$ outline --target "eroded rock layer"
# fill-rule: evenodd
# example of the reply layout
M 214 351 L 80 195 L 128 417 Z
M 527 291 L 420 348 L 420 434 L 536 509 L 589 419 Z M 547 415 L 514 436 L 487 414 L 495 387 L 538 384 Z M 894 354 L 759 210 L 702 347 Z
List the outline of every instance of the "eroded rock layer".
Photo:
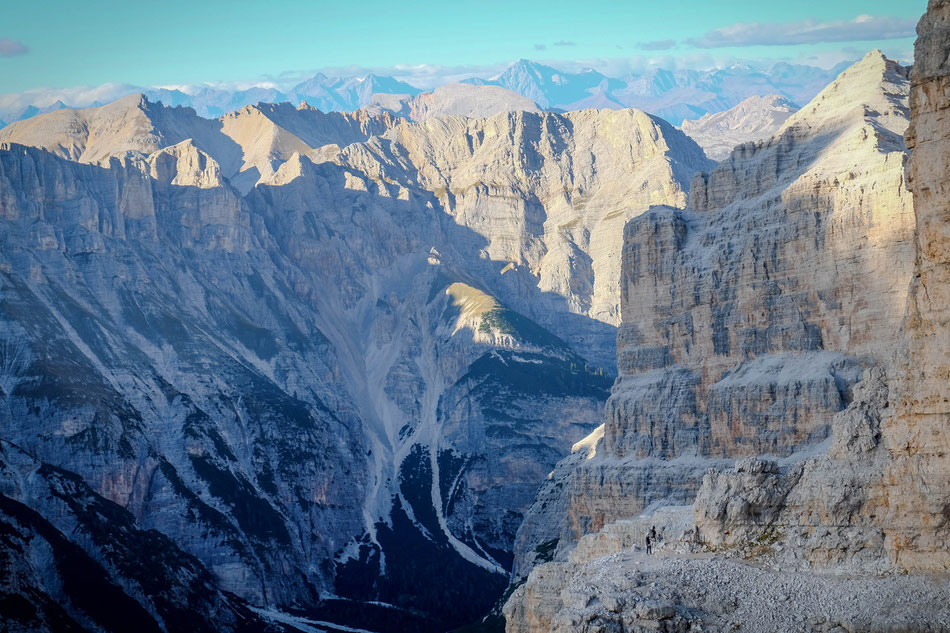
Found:
M 907 172 L 914 198 L 917 255 L 899 347 L 893 359 L 882 359 L 886 368 L 868 373 L 854 403 L 834 420 L 834 442 L 826 455 L 809 461 L 789 473 L 766 467 L 756 474 L 747 468 L 727 473 L 710 473 L 697 500 L 696 519 L 706 539 L 718 545 L 736 546 L 752 541 L 768 531 L 785 547 L 785 557 L 803 558 L 813 563 L 942 572 L 950 568 L 948 543 L 950 498 L 948 457 L 950 418 L 950 322 L 947 305 L 950 294 L 950 242 L 947 237 L 950 220 L 950 192 L 945 181 L 950 162 L 950 104 L 947 53 L 950 48 L 950 4 L 933 1 L 920 24 L 911 89 L 911 125 L 907 132 L 907 145 L 912 152 Z
M 603 419 L 619 312 L 620 226 L 655 203 L 683 205 L 691 174 L 710 165 L 697 145 L 673 127 L 641 112 L 503 113 L 490 118 L 433 117 L 419 123 L 397 122 L 389 114 L 325 114 L 307 107 L 259 104 L 211 122 L 134 96 L 101 108 L 42 116 L 4 129 L 0 154 L 0 435 L 38 463 L 67 470 L 105 500 L 128 510 L 137 529 L 158 529 L 223 591 L 262 608 L 306 607 L 314 618 L 370 630 L 449 630 L 484 613 L 505 589 L 515 533 L 540 481 L 564 453 Z M 58 589 L 48 558 L 24 574 L 38 610 Z M 20 486 L 14 472 L 0 469 L 0 483 L 14 501 L 39 508 L 34 487 Z M 106 567 L 112 583 L 134 592 L 122 568 Z M 86 553 L 101 564 L 102 551 L 76 537 Z M 218 597 L 200 603 L 210 619 Z M 60 531 L 66 518 L 43 517 Z
M 618 378 L 608 402 L 603 438 L 592 457 L 563 462 L 545 485 L 520 534 L 517 573 L 528 570 L 537 545 L 557 539 L 561 556 L 579 536 L 620 518 L 635 516 L 654 503 L 690 503 L 707 469 L 741 457 L 765 454 L 781 457 L 819 449 L 829 436 L 832 417 L 848 405 L 865 368 L 893 355 L 914 262 L 913 211 L 903 172 L 907 157 L 902 137 L 907 125 L 908 71 L 875 51 L 853 66 L 795 115 L 768 141 L 740 146 L 711 173 L 694 179 L 688 209 L 655 208 L 627 224 L 624 237 L 621 304 L 623 317 L 618 334 Z M 560 521 L 548 512 L 559 506 Z
M 584 536 L 568 557 L 535 567 L 505 606 L 509 632 L 606 630 L 895 631 L 950 631 L 947 591 L 948 470 L 947 449 L 950 330 L 946 298 L 950 283 L 947 236 L 950 225 L 950 197 L 945 178 L 950 161 L 950 127 L 947 123 L 950 40 L 950 2 L 933 0 L 919 25 L 915 64 L 911 79 L 908 181 L 914 196 L 914 260 L 902 325 L 891 322 L 896 342 L 874 353 L 872 343 L 852 333 L 844 352 L 854 349 L 870 356 L 870 366 L 848 395 L 848 406 L 830 418 L 832 435 L 802 461 L 796 455 L 742 458 L 731 468 L 708 471 L 692 508 L 685 508 L 689 523 L 677 508 L 663 508 L 609 524 L 598 533 Z M 578 445 L 566 475 L 595 460 L 603 445 L 593 438 Z M 659 555 L 647 556 L 640 552 L 647 524 L 659 527 Z M 812 313 L 807 297 L 796 298 L 804 314 Z M 861 315 L 866 327 L 879 319 L 872 312 Z M 708 193 L 705 199 L 729 197 L 720 190 Z M 792 372 L 802 386 L 808 370 Z M 550 542 L 539 550 L 550 558 L 554 547 Z M 769 400 L 777 390 L 772 389 L 756 397 Z M 675 226 L 666 234 L 687 235 Z M 569 494 L 556 498 L 568 504 Z M 806 349 L 795 356 L 809 358 Z

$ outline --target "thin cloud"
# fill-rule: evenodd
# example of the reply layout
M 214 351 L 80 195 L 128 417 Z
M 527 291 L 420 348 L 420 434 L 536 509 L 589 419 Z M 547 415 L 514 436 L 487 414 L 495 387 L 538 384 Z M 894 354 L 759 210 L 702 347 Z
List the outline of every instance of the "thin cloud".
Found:
M 540 51 L 544 51 L 548 47 L 544 44 L 534 44 L 534 49 Z
M 553 45 L 557 47 L 567 47 L 576 46 L 576 42 L 563 40 L 559 40 L 561 41 L 554 42 Z
M 19 41 L 7 38 L 0 38 L 0 57 L 13 57 L 23 55 L 29 52 L 29 47 Z
M 701 48 L 713 48 L 737 46 L 813 44 L 818 43 L 881 40 L 911 37 L 915 34 L 915 19 L 881 16 L 860 15 L 852 20 L 828 22 L 822 22 L 812 19 L 797 22 L 781 23 L 749 23 L 741 22 L 708 32 L 701 37 L 688 40 L 689 44 Z
M 666 50 L 672 49 L 676 44 L 676 41 L 671 39 L 667 40 L 664 40 L 641 42 L 637 45 L 642 49 L 651 51 Z

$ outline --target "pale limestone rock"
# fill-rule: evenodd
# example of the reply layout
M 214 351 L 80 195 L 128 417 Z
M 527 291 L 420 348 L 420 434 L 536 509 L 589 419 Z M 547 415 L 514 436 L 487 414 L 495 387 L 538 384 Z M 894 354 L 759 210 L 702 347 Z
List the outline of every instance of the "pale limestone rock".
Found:
M 891 359 L 881 359 L 889 367 L 887 378 L 879 368 L 870 372 L 855 394 L 855 402 L 834 420 L 834 441 L 826 456 L 808 461 L 796 472 L 773 475 L 766 486 L 737 473 L 710 473 L 696 501 L 696 520 L 709 542 L 735 547 L 766 534 L 775 534 L 785 559 L 803 558 L 812 564 L 946 573 L 950 567 L 947 538 L 950 529 L 947 449 L 950 420 L 948 397 L 950 366 L 950 320 L 946 303 L 950 286 L 947 229 L 950 224 L 950 196 L 945 176 L 950 160 L 950 130 L 947 59 L 950 3 L 932 1 L 918 28 L 917 57 L 911 77 L 911 126 L 906 135 L 912 152 L 907 175 L 914 198 L 917 255 L 904 324 L 899 334 L 902 349 Z M 755 493 L 757 510 L 732 501 L 746 498 Z
M 921 576 L 848 576 L 787 569 L 781 566 L 752 565 L 733 559 L 723 559 L 710 554 L 672 555 L 662 552 L 652 557 L 628 548 L 611 555 L 542 564 L 533 570 L 525 583 L 515 589 L 504 607 L 508 633 L 559 633 L 599 631 L 633 632 L 726 631 L 739 630 L 754 633 L 815 633 L 919 631 L 944 631 L 950 627 L 950 610 L 945 583 Z
M 592 460 L 571 458 L 557 467 L 519 533 L 516 570 L 523 575 L 537 546 L 558 537 L 556 558 L 562 558 L 579 536 L 622 518 L 636 516 L 653 504 L 691 503 L 705 471 L 741 457 L 765 454 L 783 458 L 822 450 L 834 415 L 848 405 L 864 368 L 893 356 L 913 265 L 912 203 L 904 181 L 907 72 L 875 51 L 847 71 L 765 142 L 740 146 L 710 174 L 693 180 L 689 209 L 655 208 L 627 224 L 623 249 L 622 322 L 617 336 L 619 377 L 608 402 L 604 435 Z M 543 504 L 564 509 L 557 527 L 550 526 Z
M 218 119 L 221 135 L 241 149 L 240 164 L 228 169 L 228 175 L 239 190 L 245 193 L 259 182 L 271 183 L 279 167 L 296 155 L 304 155 L 316 158 L 321 155 L 321 148 L 328 145 L 345 146 L 352 143 L 364 141 L 389 129 L 397 122 L 388 112 L 373 116 L 362 110 L 349 113 L 334 112 L 326 113 L 305 105 L 295 108 L 288 103 L 272 104 L 260 103 L 226 115 Z
M 190 186 L 206 189 L 222 186 L 223 180 L 220 167 L 216 161 L 198 148 L 188 139 L 175 145 L 157 151 L 147 157 L 150 168 L 150 176 L 157 181 L 182 186 Z
M 908 172 L 909 185 L 914 194 L 917 229 L 917 259 L 905 326 L 909 355 L 900 368 L 898 415 L 882 426 L 883 442 L 895 461 L 887 473 L 887 480 L 900 483 L 892 488 L 888 509 L 888 553 L 904 568 L 946 571 L 950 566 L 950 486 L 950 351 L 950 183 L 947 178 L 950 163 L 950 1 L 930 0 L 928 10 L 918 26 L 911 92 L 912 123 L 906 138 L 912 154 Z
M 414 121 L 420 121 L 433 117 L 457 115 L 472 118 L 487 118 L 502 112 L 515 111 L 540 112 L 541 108 L 533 101 L 515 92 L 499 86 L 454 83 L 441 86 L 432 91 L 414 96 L 406 95 L 378 94 L 373 96 L 373 102 L 363 108 L 369 112 L 383 110 Z
M 748 98 L 728 110 L 703 115 L 700 119 L 683 121 L 681 128 L 687 135 L 697 141 L 711 159 L 719 161 L 727 158 L 736 146 L 745 143 L 759 141 L 771 137 L 799 107 L 780 95 L 756 96 Z

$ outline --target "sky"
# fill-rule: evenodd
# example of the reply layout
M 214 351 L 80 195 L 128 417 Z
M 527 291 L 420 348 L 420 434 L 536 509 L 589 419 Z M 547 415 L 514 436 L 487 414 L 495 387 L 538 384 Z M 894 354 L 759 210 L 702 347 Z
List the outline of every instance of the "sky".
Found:
M 876 47 L 905 62 L 911 61 L 914 26 L 926 7 L 926 0 L 837 0 L 775 3 L 758 0 L 583 0 L 508 0 L 397 2 L 391 0 L 250 2 L 243 0 L 163 0 L 156 2 L 101 0 L 3 0 L 0 4 L 0 95 L 115 83 L 143 86 L 180 86 L 203 83 L 243 86 L 264 83 L 288 85 L 324 68 L 352 75 L 368 70 L 394 75 L 422 88 L 473 75 L 490 76 L 517 59 L 527 58 L 570 69 L 589 66 L 616 77 L 651 64 L 700 69 L 737 62 L 782 60 L 825 67 L 856 58 Z

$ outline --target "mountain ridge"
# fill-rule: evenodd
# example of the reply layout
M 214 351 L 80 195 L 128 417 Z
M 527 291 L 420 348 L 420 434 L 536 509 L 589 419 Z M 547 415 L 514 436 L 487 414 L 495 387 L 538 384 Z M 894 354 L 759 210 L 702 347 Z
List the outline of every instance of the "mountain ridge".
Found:
M 473 78 L 463 79 L 462 83 L 470 85 L 493 85 L 507 88 L 549 109 L 562 110 L 634 107 L 662 117 L 677 125 L 684 120 L 728 109 L 752 95 L 780 94 L 796 103 L 805 103 L 850 64 L 841 63 L 828 70 L 779 62 L 764 71 L 742 66 L 699 71 L 655 68 L 614 78 L 590 69 L 579 72 L 569 72 L 522 58 L 491 79 Z M 352 111 L 372 103 L 374 94 L 417 96 L 423 91 L 392 77 L 372 75 L 333 77 L 318 72 L 311 78 L 280 90 L 270 84 L 232 91 L 203 85 L 186 92 L 180 89 L 161 88 L 149 89 L 129 87 L 128 93 L 143 92 L 152 100 L 175 106 L 191 106 L 203 118 L 215 118 L 260 102 L 306 102 L 325 111 Z M 41 108 L 27 104 L 0 109 L 0 118 L 10 123 L 65 104 L 59 103 Z M 79 107 L 103 105 L 98 102 L 72 104 Z
M 501 112 L 483 119 L 455 115 L 412 122 L 387 115 L 328 113 L 287 104 L 250 106 L 216 122 L 136 96 L 93 111 L 57 111 L 0 131 L 0 222 L 4 223 L 0 286 L 0 388 L 9 407 L 0 407 L 4 439 L 24 440 L 32 454 L 95 485 L 93 491 L 130 510 L 142 528 L 159 530 L 208 569 L 218 586 L 263 609 L 307 605 L 318 619 L 367 630 L 396 627 L 377 603 L 395 604 L 419 631 L 442 631 L 476 618 L 504 591 L 515 531 L 540 482 L 561 454 L 596 425 L 609 391 L 616 300 L 606 280 L 619 273 L 617 228 L 656 200 L 683 205 L 692 171 L 712 166 L 697 145 L 665 122 L 641 112 Z M 38 596 L 53 590 L 32 576 Z M 15 499 L 31 505 L 28 489 Z

